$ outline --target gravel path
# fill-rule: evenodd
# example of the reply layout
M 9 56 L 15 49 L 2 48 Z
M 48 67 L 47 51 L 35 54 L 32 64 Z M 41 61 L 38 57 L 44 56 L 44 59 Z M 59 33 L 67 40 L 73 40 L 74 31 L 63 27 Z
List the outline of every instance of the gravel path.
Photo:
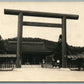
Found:
M 17 68 L 12 71 L 0 71 L 0 81 L 5 81 L 3 82 L 7 81 L 5 82 L 9 81 L 13 81 L 11 82 L 15 81 L 30 82 L 59 82 L 68 81 L 68 82 L 72 81 L 76 81 L 81 82 L 79 81 L 84 81 L 84 71 L 71 71 L 68 69 L 54 69 L 42 68 L 38 68 L 40 67 L 36 68 L 35 67 L 33 68 Z

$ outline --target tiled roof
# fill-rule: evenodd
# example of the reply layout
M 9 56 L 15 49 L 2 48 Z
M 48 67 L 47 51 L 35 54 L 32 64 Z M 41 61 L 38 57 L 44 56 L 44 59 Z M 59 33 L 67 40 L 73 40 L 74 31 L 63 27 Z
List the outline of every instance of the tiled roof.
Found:
M 75 59 L 81 58 L 84 58 L 84 54 L 79 54 L 75 55 L 69 55 L 66 57 L 70 58 Z
M 16 57 L 16 54 L 0 54 L 0 57 Z
M 25 52 L 23 53 L 28 52 L 52 52 L 46 48 L 44 44 L 44 42 L 23 42 L 22 45 L 22 52 Z M 8 47 L 8 51 L 11 51 L 9 52 L 13 51 L 12 52 L 18 50 L 17 49 L 17 45 L 16 42 L 9 42 L 8 46 L 6 47 Z

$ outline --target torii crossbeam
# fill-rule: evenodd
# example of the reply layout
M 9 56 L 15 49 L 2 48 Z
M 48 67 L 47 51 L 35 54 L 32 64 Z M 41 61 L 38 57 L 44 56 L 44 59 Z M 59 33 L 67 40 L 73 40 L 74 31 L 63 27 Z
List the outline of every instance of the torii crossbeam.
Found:
M 23 25 L 26 26 L 38 26 L 47 27 L 58 28 L 62 28 L 62 67 L 65 68 L 67 67 L 66 50 L 66 19 L 69 19 L 76 20 L 80 17 L 78 15 L 68 14 L 54 13 L 39 12 L 31 11 L 26 11 L 18 10 L 4 9 L 4 14 L 14 15 L 18 15 L 18 31 L 17 46 L 17 54 L 16 67 L 19 68 L 21 67 L 21 62 L 22 48 L 22 31 Z M 45 23 L 33 22 L 27 22 L 23 21 L 23 16 L 28 16 L 41 17 L 54 18 L 58 18 L 62 19 L 62 23 L 60 24 Z

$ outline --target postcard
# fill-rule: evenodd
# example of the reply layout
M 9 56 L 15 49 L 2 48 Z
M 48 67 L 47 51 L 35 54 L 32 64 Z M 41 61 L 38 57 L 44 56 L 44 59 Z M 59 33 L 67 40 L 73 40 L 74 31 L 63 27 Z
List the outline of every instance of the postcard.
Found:
M 2 81 L 9 82 L 84 82 L 84 9 L 84 2 L 68 2 L 44 1 L 43 2 L 37 1 L 35 2 L 29 1 L 17 2 L 10 1 L 6 2 L 0 2 L 0 82 L 4 82 Z

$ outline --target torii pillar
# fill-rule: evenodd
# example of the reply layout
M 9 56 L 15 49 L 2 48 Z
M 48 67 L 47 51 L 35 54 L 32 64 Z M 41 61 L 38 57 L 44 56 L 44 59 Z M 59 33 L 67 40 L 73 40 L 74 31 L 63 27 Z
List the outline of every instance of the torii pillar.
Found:
M 66 19 L 65 15 L 62 19 L 62 67 L 65 68 L 67 67 L 67 62 L 66 49 Z
M 23 24 L 23 14 L 21 13 L 19 13 L 18 18 L 18 31 L 17 35 L 18 33 L 17 38 L 18 36 L 17 41 L 17 55 L 16 66 L 17 68 L 21 67 L 21 63 L 22 51 L 22 45 L 21 47 L 22 43 L 22 36 Z

